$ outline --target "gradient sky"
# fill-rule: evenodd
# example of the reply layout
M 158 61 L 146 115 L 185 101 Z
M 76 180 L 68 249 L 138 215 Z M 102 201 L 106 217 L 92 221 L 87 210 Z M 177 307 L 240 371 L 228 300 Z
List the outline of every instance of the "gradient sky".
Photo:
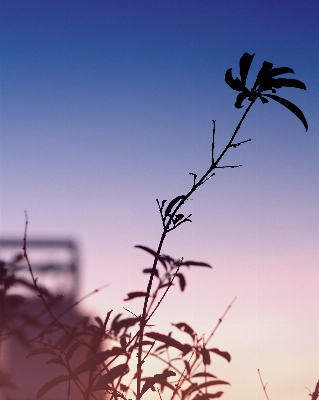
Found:
M 139 301 L 121 302 L 128 291 L 143 289 L 147 281 L 141 270 L 150 266 L 150 256 L 133 246 L 140 243 L 155 249 L 162 230 L 155 199 L 169 199 L 185 193 L 191 186 L 190 172 L 203 173 L 209 166 L 212 120 L 217 119 L 217 150 L 221 150 L 243 113 L 233 107 L 236 95 L 224 82 L 225 71 L 231 67 L 238 73 L 238 61 L 243 52 L 256 53 L 251 72 L 253 78 L 264 60 L 295 69 L 295 78 L 305 82 L 308 90 L 286 89 L 278 93 L 301 107 L 308 121 L 308 133 L 296 117 L 278 104 L 255 104 L 242 128 L 239 139 L 253 141 L 229 152 L 225 163 L 244 164 L 242 168 L 222 170 L 199 190 L 185 208 L 193 214 L 193 223 L 185 224 L 168 236 L 163 252 L 177 258 L 200 260 L 213 264 L 214 270 L 186 270 L 187 288 L 183 295 L 174 287 L 154 319 L 158 331 L 168 332 L 171 322 L 187 322 L 200 333 L 209 333 L 234 296 L 239 297 L 216 334 L 213 345 L 230 352 L 233 358 L 230 364 L 216 358 L 212 373 L 232 383 L 222 399 L 253 400 L 265 398 L 258 379 L 257 368 L 261 369 L 271 400 L 296 400 L 308 397 L 307 387 L 313 389 L 319 377 L 319 303 L 318 299 L 319 263 L 318 159 L 319 153 L 319 5 L 317 0 L 297 1 L 230 0 L 166 1 L 1 0 L 1 163 L 0 232 L 2 236 L 23 237 L 25 209 L 29 214 L 29 237 L 73 237 L 81 244 L 81 295 L 107 282 L 109 287 L 87 301 L 85 306 L 104 317 L 107 311 L 122 312 L 125 305 L 138 315 L 141 311 Z

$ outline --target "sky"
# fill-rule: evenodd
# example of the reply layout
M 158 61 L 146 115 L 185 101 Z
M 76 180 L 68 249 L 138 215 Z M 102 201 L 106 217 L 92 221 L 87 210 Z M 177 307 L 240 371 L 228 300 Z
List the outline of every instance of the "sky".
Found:
M 193 183 L 189 172 L 200 174 L 207 170 L 211 157 L 212 119 L 216 120 L 216 151 L 221 152 L 244 112 L 233 107 L 237 94 L 224 83 L 225 70 L 232 67 L 235 76 L 239 73 L 238 62 L 243 53 L 255 53 L 249 81 L 251 85 L 263 61 L 271 61 L 275 67 L 288 66 L 295 71 L 294 77 L 306 83 L 307 91 L 289 88 L 278 92 L 302 109 L 310 126 L 307 132 L 295 116 L 279 104 L 255 104 L 244 123 L 238 138 L 252 141 L 226 153 L 224 165 L 243 165 L 234 169 L 222 169 L 195 193 L 185 207 L 185 213 L 192 213 L 192 221 L 169 234 L 162 251 L 174 257 L 208 262 L 214 270 L 195 268 L 185 271 L 187 285 L 185 293 L 180 293 L 177 286 L 170 291 L 153 320 L 157 330 L 166 333 L 174 328 L 169 323 L 186 322 L 200 333 L 209 333 L 232 300 L 237 299 L 213 338 L 213 346 L 231 352 L 232 361 L 214 360 L 213 373 L 231 383 L 222 399 L 253 400 L 265 398 L 256 371 L 260 367 L 271 400 L 297 400 L 309 396 L 306 387 L 313 389 L 319 377 L 319 304 L 318 300 L 319 258 L 318 162 L 319 148 L 319 6 L 317 1 L 254 0 L 140 1 L 3 0 L 1 6 L 1 126 L 0 149 L 0 233 L 2 237 L 23 237 L 26 210 L 28 212 L 28 237 L 73 238 L 78 241 L 81 251 L 81 296 L 104 284 L 109 286 L 85 301 L 84 308 L 104 317 L 111 308 L 115 316 L 128 306 L 136 315 L 142 311 L 140 301 L 123 302 L 127 292 L 145 289 L 146 277 L 141 270 L 151 265 L 151 256 L 133 246 L 143 245 L 156 249 L 161 233 L 161 222 L 155 199 L 171 199 L 188 191 Z

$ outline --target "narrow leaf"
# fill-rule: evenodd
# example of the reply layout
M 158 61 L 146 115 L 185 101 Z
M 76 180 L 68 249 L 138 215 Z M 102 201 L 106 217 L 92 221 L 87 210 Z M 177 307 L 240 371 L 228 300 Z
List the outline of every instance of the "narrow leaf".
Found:
M 38 399 L 41 397 L 48 391 L 58 384 L 69 380 L 69 377 L 67 376 L 60 376 L 56 377 L 50 381 L 44 384 L 37 393 L 36 396 L 37 400 Z
M 178 196 L 171 201 L 168 205 L 165 211 L 165 217 L 167 217 L 170 213 L 175 205 L 179 202 L 183 200 L 186 197 L 182 195 L 183 196 Z
M 238 91 L 242 91 L 243 87 L 243 85 L 241 81 L 236 77 L 236 79 L 233 78 L 232 73 L 232 68 L 231 68 L 227 70 L 225 74 L 225 82 L 234 90 Z
M 120 364 L 111 369 L 110 371 L 103 375 L 101 377 L 95 386 L 95 390 L 100 390 L 107 389 L 108 385 L 112 383 L 113 381 L 119 377 L 128 373 L 129 372 L 129 368 L 127 364 Z
M 196 396 L 196 400 L 205 400 L 213 398 L 218 398 L 222 396 L 224 392 L 220 391 L 219 392 L 213 393 L 205 393 L 201 395 Z
M 280 88 L 284 86 L 287 87 L 292 87 L 301 89 L 306 90 L 306 87 L 304 83 L 299 80 L 295 79 L 279 78 L 272 80 L 272 86 L 276 88 Z
M 151 274 L 152 272 L 152 268 L 146 268 L 148 269 L 144 269 L 143 272 L 143 273 L 147 273 Z M 157 269 L 155 269 L 154 274 L 157 278 L 159 277 L 159 273 Z
M 58 342 L 59 347 L 61 352 L 65 351 L 71 342 L 77 329 L 76 327 L 71 327 L 67 329 L 67 330 L 61 337 Z
M 132 353 L 130 352 L 135 348 L 139 347 L 140 343 L 138 343 L 140 342 L 136 343 L 128 348 L 128 353 Z M 142 341 L 142 346 L 149 346 L 154 344 L 154 342 L 145 340 L 146 341 Z
M 194 330 L 187 324 L 183 322 L 175 324 L 171 324 L 176 327 L 183 332 L 187 333 L 188 334 L 193 338 L 195 334 Z
M 294 72 L 291 68 L 287 67 L 281 67 L 279 68 L 275 68 L 271 69 L 269 73 L 269 77 L 272 77 L 287 73 L 294 73 Z
M 193 378 L 198 377 L 206 377 L 217 378 L 216 376 L 210 373 L 206 372 L 200 372 L 195 374 L 191 377 Z
M 210 348 L 212 349 L 208 349 L 209 351 L 214 353 L 224 358 L 229 362 L 231 361 L 231 356 L 228 352 L 219 350 L 220 349 L 214 348 Z
M 264 61 L 261 68 L 258 73 L 257 76 L 253 89 L 254 91 L 257 87 L 257 86 L 263 83 L 263 81 L 267 80 L 269 77 L 270 72 L 273 66 L 273 64 L 269 62 L 265 61 Z
M 61 358 L 54 358 L 49 360 L 48 359 L 47 364 L 58 364 L 64 366 L 65 366 L 65 364 Z
M 242 107 L 242 103 L 249 95 L 249 93 L 242 92 L 238 94 L 236 99 L 235 106 L 237 108 L 242 108 L 243 106 Z
M 191 261 L 192 260 L 188 261 L 182 262 L 179 264 L 182 266 L 186 266 L 188 267 L 193 266 L 206 267 L 212 269 L 213 267 L 209 264 L 203 262 Z
M 137 248 L 139 248 L 149 253 L 155 258 L 157 255 L 156 251 L 153 250 L 145 246 L 139 245 L 134 246 Z M 167 267 L 165 261 L 165 257 L 159 256 L 158 260 L 161 262 L 165 269 L 166 271 L 167 269 Z
M 72 344 L 69 348 L 66 353 L 66 361 L 69 362 L 72 357 L 77 349 L 81 346 L 81 343 L 77 342 L 76 342 Z
M 174 391 L 175 390 L 174 386 L 173 386 L 167 382 L 167 377 L 172 376 L 176 376 L 176 373 L 172 371 L 167 370 L 162 374 L 157 374 L 152 377 L 145 378 L 141 379 L 146 381 L 145 382 L 142 388 L 141 392 L 141 396 L 146 393 L 146 391 L 150 389 L 156 383 L 160 383 L 162 387 L 165 386 L 169 387 L 170 389 Z
M 308 129 L 308 124 L 304 115 L 300 109 L 295 105 L 289 101 L 276 95 L 270 94 L 264 94 L 264 96 L 268 97 L 276 101 L 284 106 L 290 111 L 298 117 L 303 124 L 305 128 L 306 132 Z
M 186 281 L 184 276 L 182 275 L 184 274 L 178 273 L 175 275 L 178 277 L 179 281 L 179 283 L 181 291 L 184 291 L 186 286 Z
M 145 336 L 149 337 L 155 340 L 157 340 L 161 342 L 166 344 L 168 347 L 172 347 L 176 348 L 184 353 L 186 351 L 188 352 L 191 348 L 191 346 L 187 344 L 183 344 L 169 336 L 167 336 L 163 334 L 155 332 L 148 332 L 150 333 L 146 333 Z
M 114 335 L 117 336 L 121 330 L 122 329 L 124 328 L 125 332 L 129 327 L 136 325 L 136 324 L 139 320 L 138 318 L 134 317 L 129 317 L 131 318 L 126 318 L 117 322 L 116 326 L 113 330 Z
M 201 351 L 203 360 L 203 364 L 206 365 L 210 365 L 211 361 L 209 352 L 206 348 L 202 348 Z
M 140 297 L 144 297 L 148 294 L 145 292 L 138 291 L 136 292 L 131 292 L 127 294 L 127 298 L 123 300 L 125 301 L 128 301 L 135 298 Z
M 246 81 L 249 70 L 253 59 L 255 54 L 250 55 L 249 53 L 244 53 L 240 60 L 239 64 L 240 66 L 240 73 L 241 79 L 243 86 L 246 86 Z
M 100 364 L 106 360 L 110 355 L 109 356 L 110 351 L 108 349 L 107 351 L 101 352 L 91 356 L 88 358 L 73 370 L 71 376 L 74 377 L 88 370 L 92 370 L 96 368 L 96 366 Z

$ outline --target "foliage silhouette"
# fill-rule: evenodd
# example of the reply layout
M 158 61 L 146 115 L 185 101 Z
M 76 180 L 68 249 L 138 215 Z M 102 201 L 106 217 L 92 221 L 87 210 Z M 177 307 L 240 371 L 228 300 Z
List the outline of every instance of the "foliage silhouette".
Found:
M 227 308 L 208 337 L 198 334 L 186 321 L 172 324 L 176 331 L 187 338 L 186 342 L 178 340 L 172 333 L 164 334 L 153 330 L 150 321 L 168 291 L 177 280 L 180 291 L 185 291 L 186 285 L 185 273 L 179 272 L 184 268 L 197 267 L 212 268 L 210 264 L 197 261 L 178 259 L 162 254 L 163 244 L 168 234 L 185 222 L 191 222 L 191 214 L 187 216 L 180 211 L 184 204 L 197 189 L 216 174 L 217 170 L 223 168 L 235 168 L 241 165 L 221 165 L 221 161 L 230 148 L 237 148 L 251 139 L 234 142 L 243 122 L 258 98 L 264 105 L 271 99 L 281 104 L 299 118 L 307 131 L 308 126 L 305 116 L 299 108 L 289 101 L 275 94 L 281 87 L 292 87 L 306 90 L 306 86 L 300 80 L 274 77 L 294 72 L 291 68 L 285 67 L 274 68 L 272 63 L 264 61 L 258 73 L 254 84 L 251 89 L 247 88 L 248 73 L 255 54 L 244 53 L 239 62 L 239 77 L 233 78 L 231 67 L 226 71 L 225 82 L 238 93 L 234 107 L 241 109 L 244 101 L 248 100 L 248 105 L 224 149 L 216 157 L 215 150 L 215 119 L 213 123 L 212 158 L 207 170 L 202 176 L 191 172 L 192 180 L 189 191 L 170 200 L 156 200 L 162 223 L 162 233 L 156 250 L 141 245 L 135 246 L 153 256 L 153 266 L 142 271 L 150 276 L 146 290 L 130 291 L 124 301 L 132 301 L 137 298 L 144 298 L 142 314 L 125 317 L 118 313 L 111 321 L 112 310 L 108 312 L 104 320 L 98 317 L 93 320 L 85 317 L 74 325 L 63 324 L 59 316 L 55 316 L 52 310 L 51 294 L 39 286 L 27 254 L 27 219 L 24 240 L 24 256 L 28 264 L 32 281 L 31 285 L 43 302 L 52 321 L 48 326 L 42 328 L 33 343 L 38 346 L 29 352 L 28 357 L 41 355 L 51 356 L 47 363 L 57 364 L 64 368 L 64 373 L 43 384 L 36 395 L 38 399 L 54 387 L 64 382 L 68 382 L 67 400 L 71 395 L 70 382 L 73 382 L 84 400 L 97 399 L 97 392 L 107 392 L 110 396 L 110 400 L 117 399 L 129 400 L 132 395 L 139 400 L 150 390 L 157 391 L 160 398 L 163 391 L 170 391 L 170 399 L 177 397 L 182 400 L 204 400 L 221 397 L 224 391 L 215 391 L 215 386 L 230 385 L 226 381 L 219 379 L 208 369 L 212 363 L 212 357 L 219 357 L 229 363 L 232 357 L 227 351 L 214 347 L 210 347 L 209 343 L 235 300 Z M 15 299 L 7 292 L 12 286 L 30 284 L 19 281 L 9 274 L 5 264 L 0 264 L 1 334 L 8 328 L 5 313 L 9 308 L 8 303 L 14 302 L 10 307 L 19 307 L 19 299 Z M 145 362 L 150 356 L 165 368 L 152 375 L 144 372 Z M 84 350 L 86 355 L 80 363 L 75 361 L 75 356 Z M 58 341 L 52 342 L 49 335 L 53 332 L 60 332 Z M 311 397 L 317 400 L 319 383 Z M 108 350 L 102 350 L 104 341 L 108 344 Z

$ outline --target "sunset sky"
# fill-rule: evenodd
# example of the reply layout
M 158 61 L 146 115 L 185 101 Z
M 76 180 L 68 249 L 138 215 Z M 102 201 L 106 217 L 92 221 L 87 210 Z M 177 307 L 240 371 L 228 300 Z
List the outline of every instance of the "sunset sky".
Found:
M 224 81 L 225 70 L 232 67 L 235 77 L 239 73 L 238 62 L 243 53 L 255 53 L 249 81 L 251 85 L 263 61 L 271 61 L 275 67 L 289 66 L 296 72 L 293 77 L 306 83 L 307 91 L 289 88 L 278 92 L 302 109 L 309 123 L 308 132 L 294 115 L 277 103 L 256 103 L 242 126 L 238 140 L 253 140 L 228 152 L 223 165 L 244 165 L 235 169 L 222 169 L 195 193 L 185 207 L 185 213 L 193 213 L 192 220 L 171 233 L 164 244 L 163 253 L 173 257 L 203 261 L 212 264 L 214 269 L 192 269 L 185 271 L 187 285 L 185 294 L 173 287 L 154 318 L 156 330 L 166 333 L 173 328 L 169 323 L 186 322 L 199 332 L 209 334 L 233 298 L 238 297 L 212 341 L 212 346 L 231 352 L 231 364 L 215 357 L 212 372 L 232 385 L 225 388 L 224 400 L 248 400 L 265 399 L 256 370 L 260 367 L 271 400 L 308 399 L 307 387 L 313 389 L 319 377 L 319 211 L 318 206 L 319 184 L 319 4 L 317 0 L 228 0 L 85 0 L 1 0 L 1 125 L 0 158 L 0 235 L 22 238 L 25 220 L 24 211 L 28 212 L 30 237 L 73 238 L 79 241 L 81 252 L 81 296 L 104 284 L 109 286 L 85 302 L 84 308 L 104 317 L 111 308 L 115 316 L 126 307 L 136 314 L 141 314 L 141 301 L 123 302 L 127 292 L 144 289 L 147 277 L 140 272 L 151 265 L 151 256 L 133 246 L 138 244 L 156 248 L 161 234 L 161 222 L 155 198 L 169 200 L 188 191 L 193 183 L 189 172 L 201 174 L 208 168 L 211 158 L 212 119 L 216 120 L 217 153 L 221 151 L 244 112 L 233 107 L 237 95 Z

